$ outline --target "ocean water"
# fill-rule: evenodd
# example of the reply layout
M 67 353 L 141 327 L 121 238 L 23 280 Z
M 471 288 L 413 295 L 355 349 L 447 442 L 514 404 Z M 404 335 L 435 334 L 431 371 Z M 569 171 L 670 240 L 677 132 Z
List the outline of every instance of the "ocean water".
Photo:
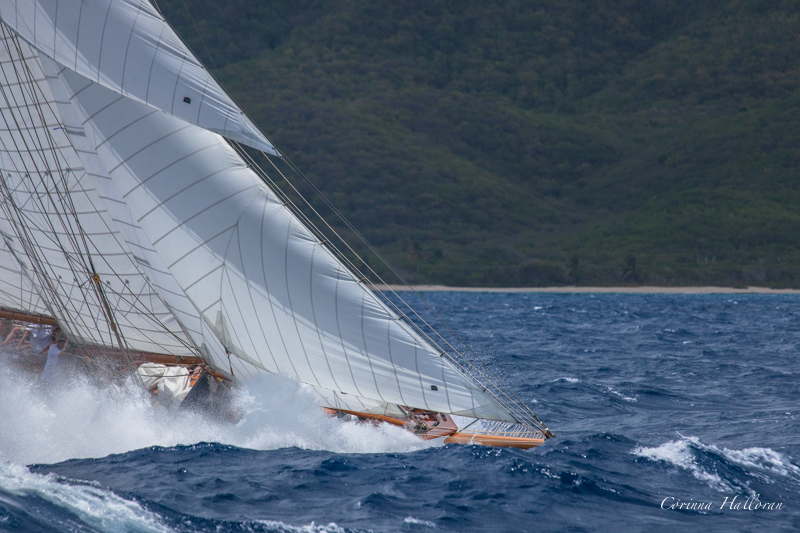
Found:
M 506 380 L 558 436 L 529 451 L 423 442 L 397 428 L 341 423 L 323 416 L 305 390 L 283 377 L 265 378 L 249 383 L 240 398 L 243 419 L 236 425 L 220 425 L 197 416 L 155 411 L 140 398 L 83 384 L 66 391 L 45 391 L 6 368 L 0 368 L 0 531 L 188 532 L 499 531 L 800 531 L 800 297 L 787 295 L 677 295 L 429 293 L 426 299 Z

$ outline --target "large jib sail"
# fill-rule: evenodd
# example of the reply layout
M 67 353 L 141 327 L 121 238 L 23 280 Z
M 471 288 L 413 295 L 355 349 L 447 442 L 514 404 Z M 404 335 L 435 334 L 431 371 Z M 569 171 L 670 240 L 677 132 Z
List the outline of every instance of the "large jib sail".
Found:
M 387 412 L 399 406 L 514 423 L 531 421 L 531 413 L 490 379 L 435 347 L 414 326 L 365 285 L 289 207 L 281 192 L 269 186 L 226 138 L 275 155 L 277 151 L 219 86 L 148 2 L 127 0 L 0 1 L 0 64 L 2 68 L 0 104 L 0 179 L 3 207 L 0 217 L 0 306 L 53 316 L 77 342 L 176 355 L 200 355 L 218 371 L 237 377 L 267 372 L 287 374 L 313 387 L 330 407 L 363 412 Z

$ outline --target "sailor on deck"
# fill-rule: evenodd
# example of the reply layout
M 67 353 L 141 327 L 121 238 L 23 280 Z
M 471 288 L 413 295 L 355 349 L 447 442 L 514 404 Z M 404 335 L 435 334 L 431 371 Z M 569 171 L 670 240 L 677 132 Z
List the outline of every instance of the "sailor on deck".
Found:
M 50 382 L 54 381 L 58 378 L 62 365 L 59 364 L 59 358 L 64 350 L 67 342 L 64 337 L 59 337 L 56 342 L 52 343 L 49 347 L 47 361 L 43 372 L 40 377 L 41 381 Z

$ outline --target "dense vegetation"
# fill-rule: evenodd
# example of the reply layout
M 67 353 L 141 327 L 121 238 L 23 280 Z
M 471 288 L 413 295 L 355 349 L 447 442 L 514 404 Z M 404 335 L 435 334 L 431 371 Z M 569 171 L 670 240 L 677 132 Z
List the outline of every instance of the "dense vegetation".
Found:
M 259 126 L 409 280 L 457 285 L 690 284 L 800 286 L 800 0 L 707 0 L 701 3 L 672 0 L 519 1 L 509 0 L 321 1 L 185 0 L 161 0 L 158 7 Z

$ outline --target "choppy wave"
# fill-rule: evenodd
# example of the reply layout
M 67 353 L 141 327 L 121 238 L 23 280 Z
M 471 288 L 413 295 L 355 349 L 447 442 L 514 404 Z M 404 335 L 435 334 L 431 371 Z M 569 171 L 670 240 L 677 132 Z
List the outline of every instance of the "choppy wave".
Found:
M 752 447 L 740 450 L 735 450 L 702 443 L 699 438 L 691 436 L 668 442 L 656 447 L 636 447 L 632 453 L 639 457 L 668 464 L 689 472 L 697 479 L 706 483 L 712 488 L 720 492 L 729 493 L 743 490 L 751 495 L 755 493 L 744 480 L 732 476 L 726 479 L 724 472 L 725 463 L 736 465 L 744 468 L 747 476 L 758 476 L 761 480 L 769 483 L 774 476 L 784 477 L 794 481 L 800 481 L 800 467 L 792 463 L 790 459 L 770 448 Z
M 57 513 L 47 512 L 47 503 L 75 517 L 74 526 L 81 528 L 85 526 L 101 531 L 124 531 L 148 533 L 166 533 L 170 531 L 159 515 L 146 510 L 136 502 L 122 498 L 93 484 L 68 483 L 51 474 L 44 475 L 31 473 L 25 467 L 9 463 L 0 464 L 0 504 L 10 509 L 5 512 L 5 526 L 22 530 L 31 530 L 33 525 L 54 527 L 50 516 Z M 72 524 L 66 523 L 64 529 L 68 530 Z M 62 514 L 58 519 L 65 520 Z
M 185 533 L 203 531 L 218 533 L 228 531 L 234 532 L 245 531 L 253 533 L 357 533 L 358 530 L 339 527 L 336 523 L 295 525 L 277 520 L 246 520 L 233 522 L 213 520 L 170 512 L 163 514 L 146 507 L 161 507 L 120 496 L 96 483 L 63 478 L 53 474 L 32 473 L 25 467 L 7 462 L 0 464 L 0 531 L 93 531 L 115 533 Z M 428 526 L 429 522 L 419 521 Z
M 221 424 L 194 414 L 154 409 L 142 397 L 82 382 L 66 390 L 46 391 L 0 367 L 0 530 L 336 533 L 358 531 L 481 531 L 494 530 L 623 531 L 682 530 L 710 532 L 749 531 L 797 531 L 800 526 L 799 384 L 800 309 L 797 296 L 741 296 L 736 307 L 715 295 L 583 295 L 464 293 L 429 294 L 432 305 L 472 342 L 475 349 L 559 437 L 528 451 L 425 443 L 397 428 L 344 423 L 324 417 L 310 391 L 277 375 L 247 384 L 238 400 L 242 418 L 237 424 Z M 719 509 L 725 497 L 742 499 L 757 494 L 760 502 L 783 502 L 781 511 L 742 512 Z M 714 509 L 703 513 L 661 509 L 663 499 L 714 503 Z

